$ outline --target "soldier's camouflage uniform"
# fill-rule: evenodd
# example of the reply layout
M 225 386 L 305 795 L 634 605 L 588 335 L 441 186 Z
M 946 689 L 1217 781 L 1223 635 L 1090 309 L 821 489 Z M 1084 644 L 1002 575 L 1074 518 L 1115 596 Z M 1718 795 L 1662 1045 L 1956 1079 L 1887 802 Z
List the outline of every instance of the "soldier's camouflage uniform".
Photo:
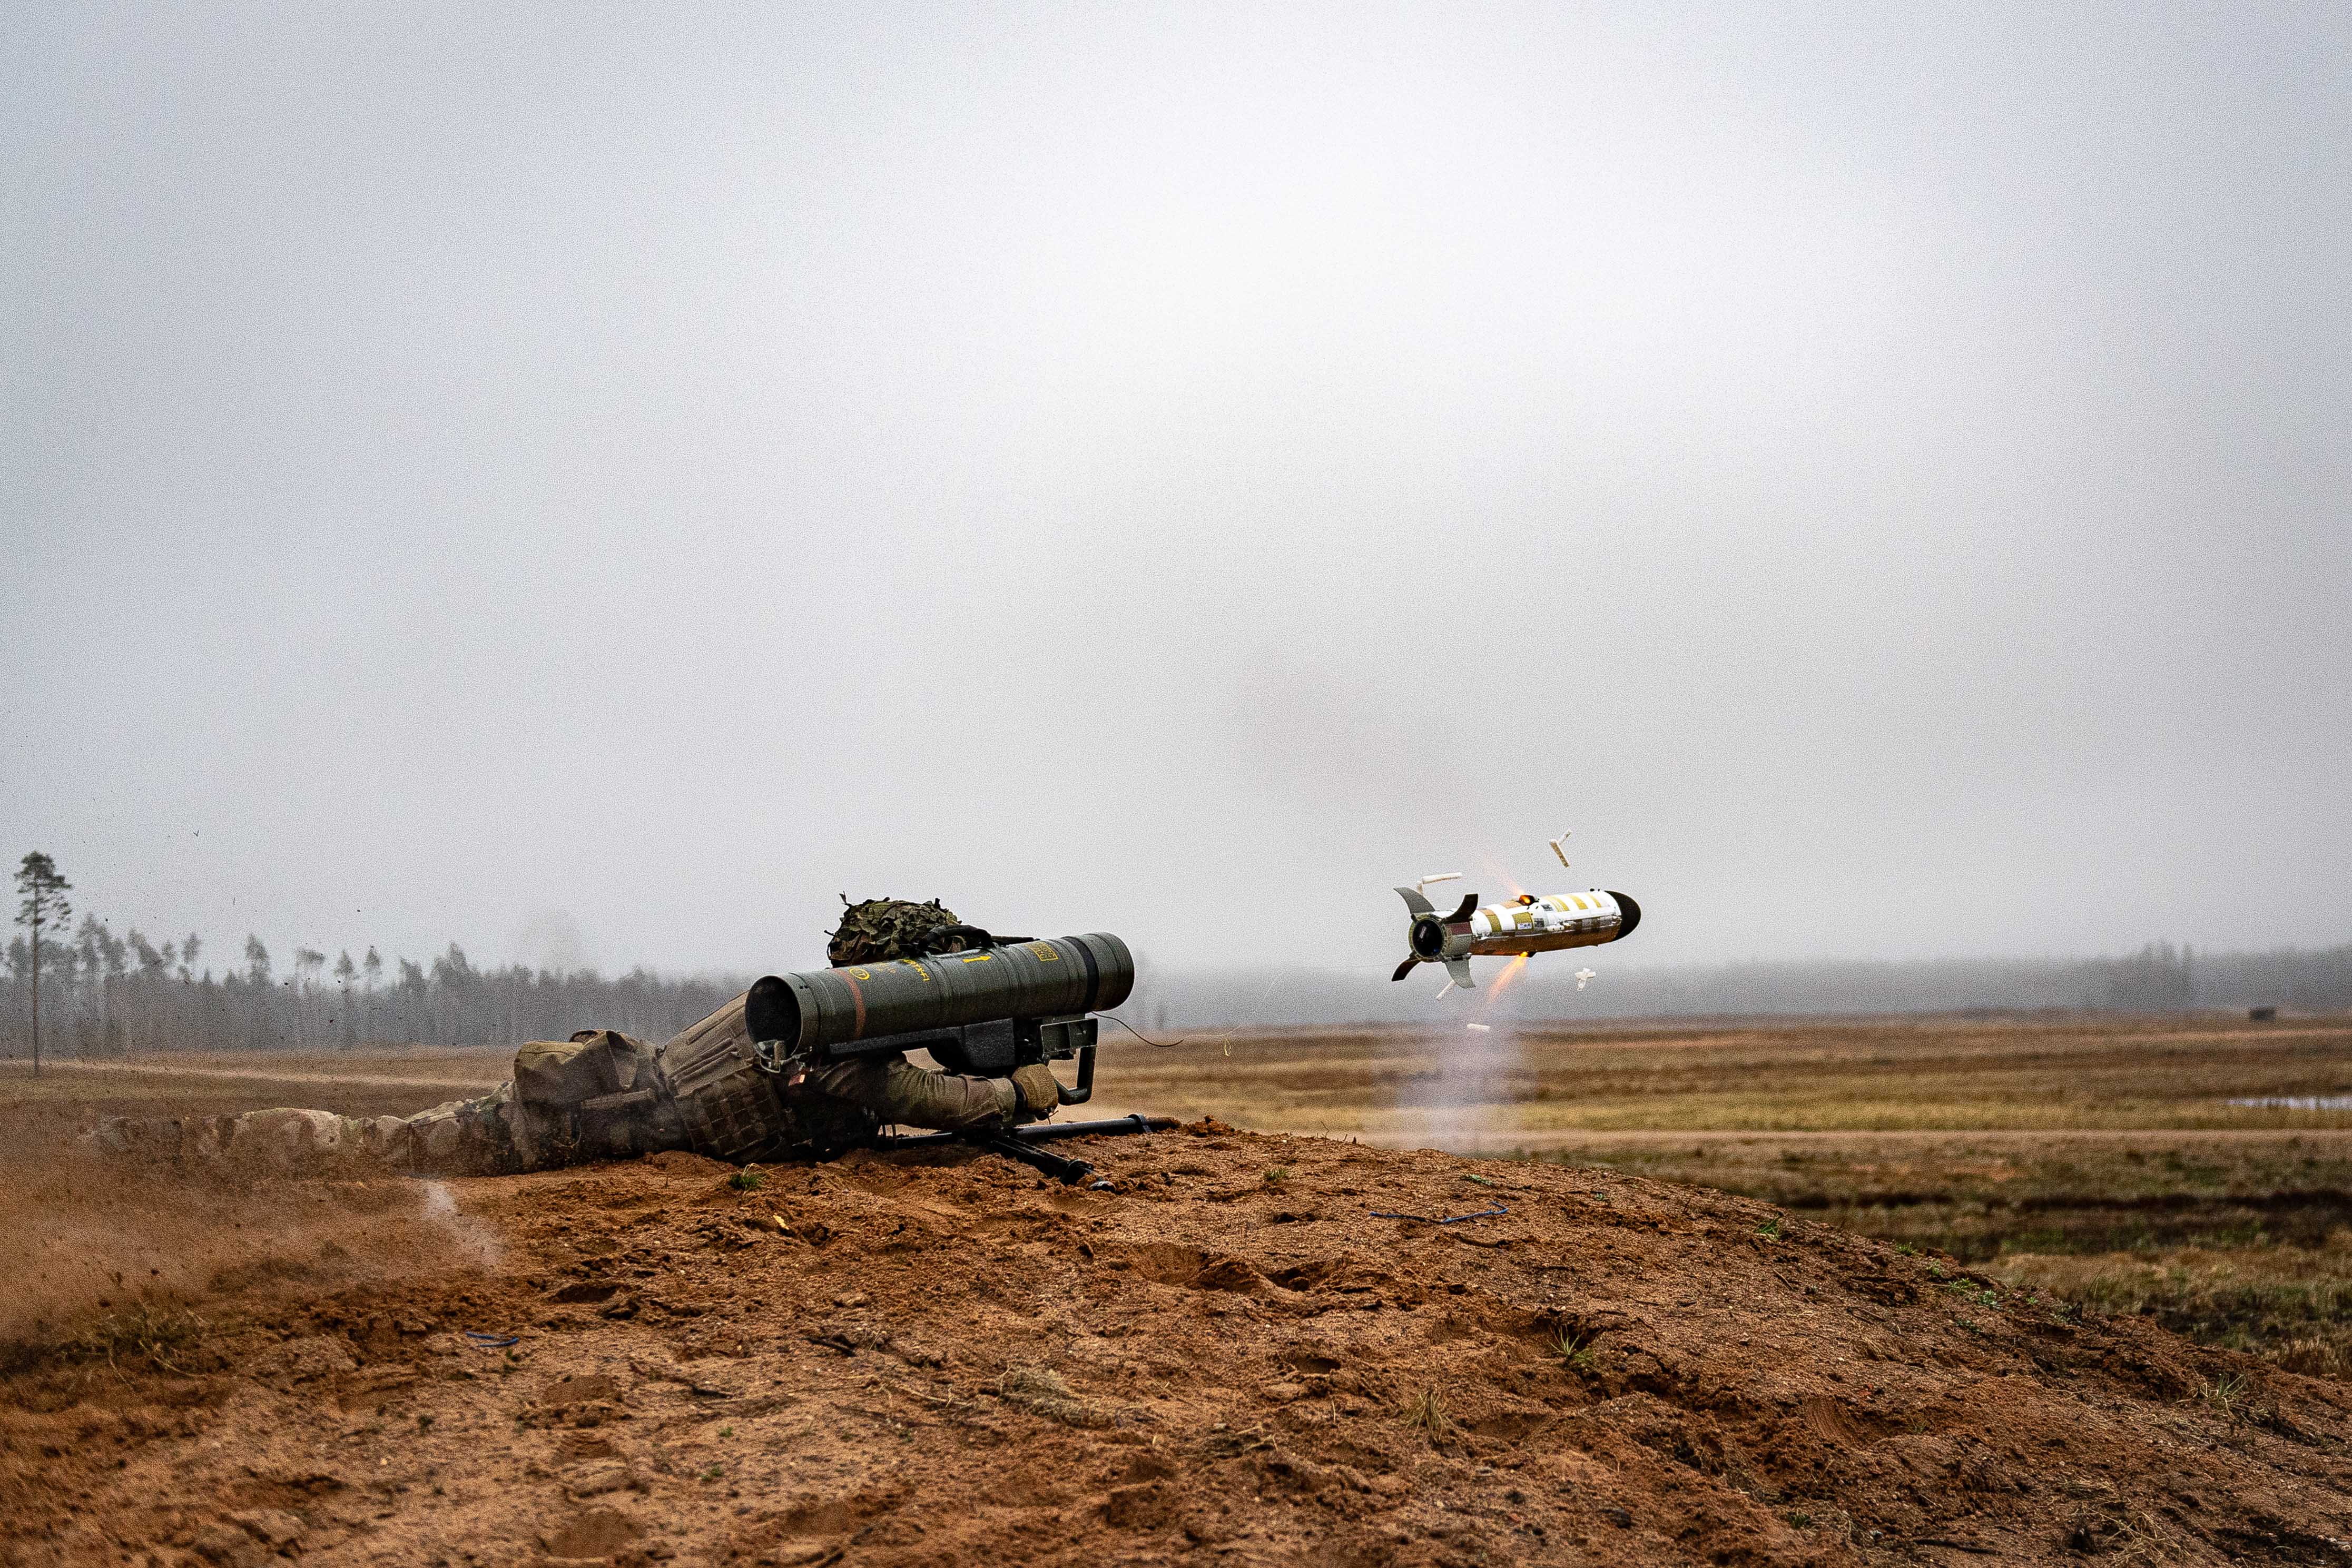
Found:
M 919 1069 L 899 1054 L 820 1065 L 790 1091 L 751 1068 L 740 998 L 659 1048 L 615 1030 L 583 1030 L 564 1041 L 532 1041 L 518 1049 L 512 1079 L 487 1095 L 448 1103 L 406 1117 L 348 1117 L 320 1111 L 281 1109 L 211 1118 L 107 1119 L 92 1136 L 108 1152 L 279 1169 L 307 1169 L 359 1162 L 421 1174 L 464 1175 L 523 1171 L 685 1147 L 734 1161 L 826 1155 L 855 1146 L 886 1125 L 963 1130 L 1009 1124 L 1049 1114 L 1055 1099 L 1045 1068 L 1026 1067 L 1011 1081 Z M 835 966 L 916 956 L 953 945 L 965 928 L 938 904 L 877 900 L 849 906 L 827 949 Z

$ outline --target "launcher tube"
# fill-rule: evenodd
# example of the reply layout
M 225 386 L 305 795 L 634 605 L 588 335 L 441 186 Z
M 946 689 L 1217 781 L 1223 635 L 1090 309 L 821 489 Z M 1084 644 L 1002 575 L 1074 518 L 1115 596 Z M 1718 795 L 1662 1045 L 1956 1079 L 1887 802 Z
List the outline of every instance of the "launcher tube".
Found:
M 879 1036 L 913 1033 L 1011 1019 L 1047 1019 L 1116 1008 L 1130 996 L 1136 976 L 1132 956 L 1122 940 L 1106 932 L 1010 944 L 982 950 L 762 977 L 744 998 L 745 1022 L 753 1041 L 777 1040 L 803 1054 Z

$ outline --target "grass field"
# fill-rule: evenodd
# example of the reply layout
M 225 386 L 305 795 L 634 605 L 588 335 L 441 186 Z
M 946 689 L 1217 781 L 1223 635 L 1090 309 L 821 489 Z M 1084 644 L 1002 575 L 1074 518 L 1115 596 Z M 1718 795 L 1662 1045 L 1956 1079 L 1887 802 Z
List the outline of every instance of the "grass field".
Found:
M 2206 1342 L 2253 1351 L 2297 1370 L 2352 1375 L 2352 1111 L 2233 1103 L 2352 1097 L 2352 1019 L 2123 1019 L 2069 1015 L 1530 1028 L 1476 1036 L 1391 1029 L 1212 1034 L 1171 1051 L 1107 1046 L 1097 1112 L 1213 1115 L 1237 1125 L 1607 1167 L 1759 1197 L 1830 1223 L 1961 1260 L 2099 1311 L 2143 1313 Z M 18 1064 L 0 1065 L 0 1100 L 12 1124 L 53 1130 L 98 1113 L 207 1113 L 294 1103 L 361 1114 L 408 1111 L 490 1086 L 505 1074 L 505 1052 L 415 1050 L 284 1057 L 157 1058 L 123 1066 L 63 1067 L 35 1082 Z
M 1163 1051 L 1125 1045 L 1106 1061 L 1106 1079 L 1121 1098 L 1203 1111 L 1244 1110 L 1251 1124 L 1365 1134 L 1386 1141 L 1434 1135 L 1451 1145 L 1534 1151 L 1598 1131 L 1810 1132 L 2352 1129 L 2352 1111 L 2232 1105 L 2234 1100 L 2346 1097 L 2352 1107 L 2352 1019 L 2127 1019 L 2072 1015 L 1996 1019 L 1909 1018 L 1755 1023 L 1496 1028 L 1491 1034 L 1401 1030 L 1302 1030 L 1200 1040 L 1191 1049 Z

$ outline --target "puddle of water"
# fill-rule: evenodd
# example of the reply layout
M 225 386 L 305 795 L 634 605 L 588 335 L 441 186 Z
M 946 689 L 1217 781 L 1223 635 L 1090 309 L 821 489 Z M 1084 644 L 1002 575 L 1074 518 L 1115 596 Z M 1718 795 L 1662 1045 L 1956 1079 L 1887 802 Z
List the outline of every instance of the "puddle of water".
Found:
M 2352 1095 L 2326 1095 L 2322 1096 L 2279 1096 L 2234 1098 L 2226 1102 L 2230 1106 L 2242 1108 L 2287 1109 L 2305 1111 L 2352 1111 Z

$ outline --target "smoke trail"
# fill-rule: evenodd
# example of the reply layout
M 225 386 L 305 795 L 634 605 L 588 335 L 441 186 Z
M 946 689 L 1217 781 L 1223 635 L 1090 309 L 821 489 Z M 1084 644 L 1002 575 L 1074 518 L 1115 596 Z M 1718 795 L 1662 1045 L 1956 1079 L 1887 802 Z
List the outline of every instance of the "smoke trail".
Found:
M 438 1180 L 422 1182 L 421 1216 L 452 1239 L 465 1257 L 479 1268 L 495 1268 L 503 1261 L 503 1249 L 495 1232 L 488 1225 L 459 1211 L 448 1186 Z
M 1523 1061 L 1518 1032 L 1511 1019 L 1496 1015 L 1496 1004 L 1528 963 L 1520 954 L 1480 993 L 1475 1015 L 1455 1028 L 1433 1030 L 1422 1038 L 1434 1059 L 1432 1075 L 1412 1080 L 1400 1109 L 1403 1130 L 1429 1146 L 1466 1151 L 1493 1145 L 1517 1129 L 1511 1084 Z

